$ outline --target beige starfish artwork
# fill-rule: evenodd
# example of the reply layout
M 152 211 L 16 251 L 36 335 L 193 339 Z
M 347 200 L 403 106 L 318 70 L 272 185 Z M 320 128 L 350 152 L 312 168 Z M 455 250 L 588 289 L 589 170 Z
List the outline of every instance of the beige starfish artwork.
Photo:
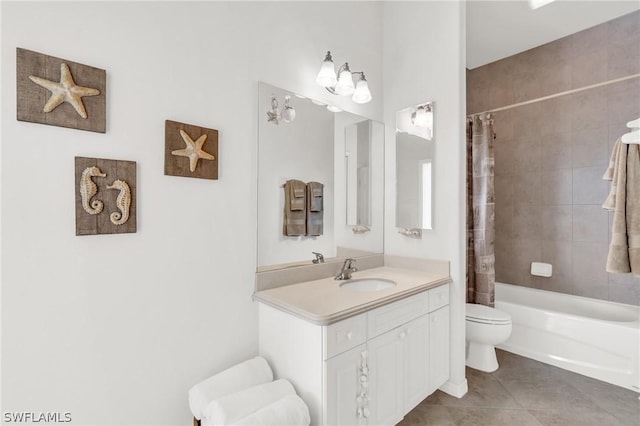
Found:
M 87 114 L 84 105 L 82 101 L 82 97 L 89 96 L 95 96 L 100 94 L 100 90 L 76 85 L 74 81 L 69 68 L 67 64 L 62 63 L 60 67 L 61 73 L 60 82 L 56 82 L 32 75 L 29 76 L 29 79 L 39 86 L 51 91 L 51 96 L 43 108 L 43 112 L 47 113 L 52 111 L 57 107 L 64 102 L 70 103 L 81 117 L 87 119 Z
M 202 150 L 202 147 L 207 139 L 207 134 L 202 135 L 194 142 L 192 138 L 183 130 L 180 130 L 180 134 L 186 145 L 185 149 L 171 151 L 171 155 L 188 157 L 190 161 L 190 170 L 192 173 L 196 170 L 199 159 L 215 160 L 215 156 Z

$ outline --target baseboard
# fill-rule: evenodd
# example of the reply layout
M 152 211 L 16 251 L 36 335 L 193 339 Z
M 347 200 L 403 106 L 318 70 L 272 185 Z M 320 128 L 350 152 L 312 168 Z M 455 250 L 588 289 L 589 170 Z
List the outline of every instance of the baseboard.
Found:
M 468 389 L 468 385 L 466 377 L 463 382 L 457 384 L 450 381 L 448 381 L 438 389 L 448 394 L 457 398 L 461 398 L 467 393 Z

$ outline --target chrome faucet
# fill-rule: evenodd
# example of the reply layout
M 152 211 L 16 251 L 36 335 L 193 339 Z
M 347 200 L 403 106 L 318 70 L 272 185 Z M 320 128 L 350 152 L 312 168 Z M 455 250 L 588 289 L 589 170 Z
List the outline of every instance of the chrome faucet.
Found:
M 344 262 L 341 271 L 334 279 L 337 280 L 346 280 L 351 279 L 351 274 L 355 272 L 357 272 L 357 268 L 351 265 L 356 262 L 356 260 L 352 258 L 347 258 Z
M 312 260 L 312 263 L 316 264 L 320 263 L 324 263 L 324 258 L 322 254 L 317 252 L 313 252 L 311 253 L 315 255 L 315 259 Z

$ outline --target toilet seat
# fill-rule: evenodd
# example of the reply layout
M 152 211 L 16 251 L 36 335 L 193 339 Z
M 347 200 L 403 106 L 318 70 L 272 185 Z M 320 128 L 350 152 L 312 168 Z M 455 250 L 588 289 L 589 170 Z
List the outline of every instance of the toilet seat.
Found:
M 512 320 L 509 314 L 494 308 L 487 306 L 478 304 L 466 303 L 466 321 L 475 322 L 477 323 L 501 325 L 511 324 Z

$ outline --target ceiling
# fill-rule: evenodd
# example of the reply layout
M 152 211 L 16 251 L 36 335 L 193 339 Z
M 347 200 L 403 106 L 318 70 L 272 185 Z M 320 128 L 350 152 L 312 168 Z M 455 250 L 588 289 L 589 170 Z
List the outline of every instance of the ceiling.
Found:
M 466 66 L 469 70 L 555 40 L 640 9 L 640 0 L 615 1 L 602 0 L 598 1 L 560 0 L 535 10 L 529 8 L 527 0 L 508 0 L 496 1 L 470 0 L 467 4 Z

